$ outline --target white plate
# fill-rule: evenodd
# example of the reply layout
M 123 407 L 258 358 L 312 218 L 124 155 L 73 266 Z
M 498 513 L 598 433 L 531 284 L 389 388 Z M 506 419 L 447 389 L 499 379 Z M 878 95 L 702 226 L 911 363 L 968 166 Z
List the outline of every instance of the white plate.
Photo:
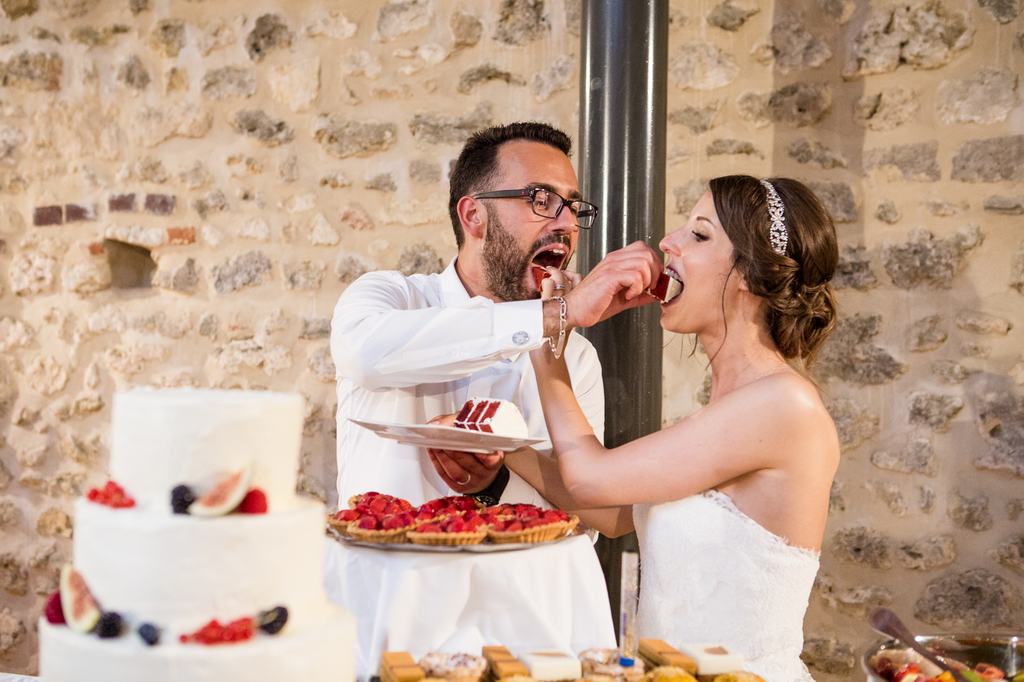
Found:
M 500 544 L 485 542 L 475 545 L 422 545 L 410 543 L 379 543 L 357 540 L 344 536 L 332 528 L 328 527 L 327 531 L 333 537 L 344 545 L 386 551 L 399 552 L 440 553 L 487 553 L 517 551 L 549 545 L 577 535 L 576 531 L 548 541 L 533 543 L 510 543 Z
M 494 451 L 510 451 L 525 446 L 544 442 L 544 439 L 506 437 L 495 434 L 471 431 L 454 427 L 424 424 L 416 425 L 405 425 L 350 419 L 354 423 L 375 432 L 382 437 L 396 440 L 404 444 L 422 447 L 480 453 L 486 453 Z

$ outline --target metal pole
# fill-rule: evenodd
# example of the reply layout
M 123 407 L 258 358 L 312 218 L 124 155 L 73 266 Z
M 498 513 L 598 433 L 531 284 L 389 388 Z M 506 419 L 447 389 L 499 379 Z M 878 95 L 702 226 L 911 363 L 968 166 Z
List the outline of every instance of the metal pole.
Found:
M 585 274 L 608 253 L 640 239 L 656 248 L 665 229 L 666 116 L 667 96 L 668 0 L 584 0 L 582 9 L 579 162 L 579 175 L 582 195 L 600 207 L 598 223 L 580 240 L 579 269 Z M 624 312 L 582 332 L 595 346 L 602 363 L 606 400 L 605 445 L 615 447 L 661 428 L 662 346 L 659 306 L 652 305 Z M 597 546 L 609 588 L 614 623 L 618 623 L 621 551 L 636 551 L 636 537 L 632 535 L 614 540 L 602 537 Z

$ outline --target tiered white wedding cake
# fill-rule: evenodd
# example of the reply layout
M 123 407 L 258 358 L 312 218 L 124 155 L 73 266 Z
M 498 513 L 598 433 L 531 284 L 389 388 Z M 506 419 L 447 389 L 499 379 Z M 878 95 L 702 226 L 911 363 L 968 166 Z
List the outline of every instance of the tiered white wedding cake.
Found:
M 47 682 L 172 682 L 284 680 L 348 682 L 354 679 L 355 622 L 351 614 L 328 603 L 321 583 L 325 510 L 321 504 L 295 496 L 304 402 L 298 394 L 187 389 L 138 389 L 114 396 L 109 475 L 136 504 L 128 509 L 79 498 L 75 504 L 73 566 L 103 613 L 116 613 L 115 622 L 101 620 L 90 633 L 40 619 L 40 676 Z M 266 513 L 230 513 L 219 516 L 200 515 L 196 506 L 184 511 L 180 485 L 200 496 L 241 472 L 248 490 L 260 489 L 267 501 L 252 508 Z M 210 644 L 210 621 L 225 624 L 249 618 L 248 640 Z M 268 618 L 278 622 L 262 629 L 250 627 Z M 61 593 L 64 613 L 68 611 L 68 594 Z

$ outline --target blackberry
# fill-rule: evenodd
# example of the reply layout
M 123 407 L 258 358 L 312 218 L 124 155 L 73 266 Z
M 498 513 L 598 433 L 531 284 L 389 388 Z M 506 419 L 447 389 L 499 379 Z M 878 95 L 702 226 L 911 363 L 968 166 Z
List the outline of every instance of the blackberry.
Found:
M 288 609 L 283 606 L 278 606 L 267 611 L 260 612 L 257 621 L 258 627 L 267 634 L 274 635 L 280 632 L 287 622 L 288 618 Z
M 115 612 L 104 612 L 101 616 L 96 626 L 96 634 L 101 638 L 113 638 L 118 637 L 122 634 L 123 624 L 122 616 Z
M 190 505 L 198 498 L 191 488 L 183 484 L 175 487 L 171 492 L 171 505 L 173 513 L 178 514 L 187 514 Z
M 150 646 L 156 645 L 160 639 L 160 632 L 157 627 L 150 623 L 145 623 L 139 626 L 138 631 L 139 636 Z

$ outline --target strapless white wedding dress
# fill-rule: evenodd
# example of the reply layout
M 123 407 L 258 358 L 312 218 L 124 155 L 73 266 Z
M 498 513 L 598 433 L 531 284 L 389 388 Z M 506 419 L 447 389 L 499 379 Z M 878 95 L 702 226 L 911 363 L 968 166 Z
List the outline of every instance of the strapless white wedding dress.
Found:
M 818 553 L 788 544 L 739 511 L 728 496 L 713 490 L 681 500 L 657 505 L 634 505 L 634 522 L 638 536 L 641 561 L 641 577 L 638 622 L 639 637 L 662 639 L 671 645 L 686 643 L 720 643 L 743 655 L 746 670 L 760 675 L 768 682 L 814 682 L 800 658 L 803 642 L 803 619 L 819 564 Z

